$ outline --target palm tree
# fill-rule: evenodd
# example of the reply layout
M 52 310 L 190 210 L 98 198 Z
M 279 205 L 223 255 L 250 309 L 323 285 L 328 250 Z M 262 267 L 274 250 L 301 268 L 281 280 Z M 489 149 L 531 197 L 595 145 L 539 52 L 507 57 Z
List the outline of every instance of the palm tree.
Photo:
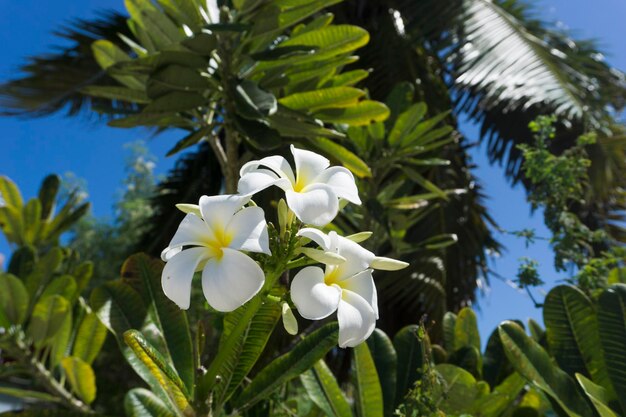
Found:
M 430 117 L 452 110 L 443 122 L 457 130 L 457 115 L 466 115 L 481 127 L 480 139 L 486 142 L 491 161 L 506 163 L 506 175 L 513 181 L 521 180 L 519 153 L 515 145 L 528 142 L 527 124 L 540 114 L 556 114 L 562 121 L 552 150 L 559 152 L 571 146 L 575 137 L 589 128 L 601 132 L 603 139 L 588 151 L 593 159 L 592 184 L 602 186 L 589 188 L 587 203 L 578 209 L 590 225 L 610 228 L 613 238 L 625 242 L 626 233 L 619 223 L 626 207 L 624 195 L 625 141 L 622 128 L 615 127 L 613 112 L 621 109 L 626 93 L 624 75 L 608 65 L 591 41 L 572 41 L 568 35 L 533 17 L 532 8 L 520 1 L 458 0 L 383 0 L 379 1 L 347 0 L 330 8 L 337 22 L 361 26 L 372 34 L 369 44 L 359 50 L 360 60 L 355 63 L 344 62 L 348 69 L 374 69 L 362 82 L 372 98 L 388 102 L 395 118 L 401 109 L 394 107 L 403 91 L 413 91 L 408 102 L 427 102 Z M 421 172 L 422 177 L 444 190 L 466 189 L 443 203 L 434 204 L 409 230 L 405 240 L 416 244 L 431 237 L 445 235 L 457 237 L 459 244 L 411 253 L 412 267 L 403 277 L 390 284 L 381 276 L 381 298 L 401 298 L 400 308 L 388 312 L 388 327 L 399 326 L 427 311 L 439 323 L 445 309 L 455 310 L 474 301 L 477 280 L 487 278 L 486 250 L 500 250 L 491 233 L 492 221 L 482 204 L 483 192 L 473 176 L 466 151 L 471 141 L 455 133 L 450 143 L 437 149 L 437 155 L 428 157 L 448 160 L 450 164 L 436 164 Z M 1 105 L 9 115 L 42 116 L 65 110 L 71 115 L 96 112 L 110 120 L 143 107 L 141 102 L 84 94 L 91 88 L 119 85 L 112 74 L 100 68 L 90 46 L 98 39 L 107 39 L 124 54 L 135 54 L 143 41 L 136 31 L 128 30 L 126 16 L 109 11 L 94 21 L 74 20 L 58 34 L 74 44 L 55 53 L 29 59 L 20 78 L 6 82 L 0 89 Z M 207 189 L 218 190 L 222 181 L 219 170 L 203 168 L 205 161 L 213 160 L 212 166 L 217 167 L 213 148 L 202 146 L 179 160 L 179 165 L 162 185 L 163 195 L 156 200 L 161 224 L 174 224 L 173 198 L 195 198 Z M 169 232 L 152 231 L 146 239 L 153 253 L 158 251 Z M 327 19 L 321 11 L 311 15 L 318 23 Z M 195 144 L 191 134 L 177 149 Z M 245 150 L 258 154 L 252 143 Z M 412 192 L 424 191 L 424 186 L 415 186 Z M 404 90 L 395 88 L 399 82 L 405 82 Z M 353 144 L 345 145 L 354 152 Z M 336 1 L 314 3 L 331 4 Z

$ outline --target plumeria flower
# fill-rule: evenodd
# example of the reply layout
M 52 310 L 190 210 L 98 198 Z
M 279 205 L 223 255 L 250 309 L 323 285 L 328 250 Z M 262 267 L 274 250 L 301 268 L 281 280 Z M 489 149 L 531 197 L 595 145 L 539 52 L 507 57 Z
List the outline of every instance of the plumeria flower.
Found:
M 241 177 L 238 186 L 239 193 L 245 195 L 251 195 L 270 186 L 275 185 L 284 190 L 288 206 L 302 222 L 317 226 L 323 226 L 331 222 L 337 215 L 339 208 L 339 199 L 344 199 L 355 204 L 361 204 L 353 175 L 347 168 L 337 166 L 329 167 L 330 163 L 328 159 L 313 152 L 297 149 L 292 144 L 291 149 L 295 162 L 295 174 L 286 159 L 281 156 L 272 156 L 246 163 L 240 170 Z
M 187 206 L 189 212 L 183 220 L 167 248 L 162 253 L 163 260 L 167 262 L 162 273 L 162 285 L 165 295 L 183 309 L 189 309 L 192 280 L 195 272 L 202 271 L 202 286 L 204 295 L 210 306 L 219 311 L 228 312 L 236 309 L 251 299 L 263 287 L 265 279 L 263 271 L 256 262 L 242 251 L 270 254 L 268 232 L 263 210 L 258 207 L 241 208 L 249 201 L 251 197 L 234 195 L 202 196 L 198 206 Z
M 315 320 L 326 318 L 336 311 L 339 325 L 339 347 L 353 347 L 361 343 L 369 337 L 375 328 L 375 323 L 378 318 L 377 294 L 372 274 L 372 269 L 396 270 L 406 267 L 407 263 L 388 258 L 378 257 L 355 242 L 334 232 L 327 234 L 312 228 L 304 228 L 297 234 L 315 241 L 322 249 L 315 260 L 325 260 L 325 269 L 314 266 L 305 267 L 297 273 L 291 284 L 291 298 L 298 311 L 304 318 Z

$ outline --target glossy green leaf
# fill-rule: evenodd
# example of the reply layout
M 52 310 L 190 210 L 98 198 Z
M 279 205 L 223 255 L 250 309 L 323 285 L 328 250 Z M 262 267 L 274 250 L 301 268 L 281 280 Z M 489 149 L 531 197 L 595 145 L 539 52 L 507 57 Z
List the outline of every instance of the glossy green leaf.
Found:
M 134 388 L 127 392 L 124 399 L 124 408 L 126 413 L 126 417 L 170 417 L 175 414 L 156 395 L 147 389 L 139 388 Z
M 163 352 L 165 356 L 170 358 L 181 379 L 189 391 L 193 396 L 195 368 L 193 361 L 193 351 L 189 324 L 185 312 L 164 295 L 161 285 L 161 275 L 163 264 L 160 260 L 152 259 L 142 253 L 131 257 L 125 262 L 122 268 L 122 276 L 125 281 L 130 283 L 143 294 L 145 304 L 154 308 L 154 320 L 166 343 L 167 352 Z
M 263 303 L 251 320 L 245 320 L 248 324 L 246 329 L 236 344 L 228 347 L 229 355 L 223 363 L 222 367 L 218 372 L 221 378 L 220 384 L 216 388 L 216 403 L 221 404 L 229 399 L 244 380 L 262 354 L 269 339 L 281 315 L 281 308 L 278 303 Z M 244 306 L 226 315 L 224 319 L 224 328 L 221 339 L 220 348 L 224 348 L 230 335 L 240 321 L 244 320 L 245 310 L 251 306 Z
M 78 297 L 77 290 L 77 285 L 75 280 L 72 276 L 68 275 L 62 275 L 51 280 L 47 286 L 46 286 L 41 294 L 40 299 L 54 295 L 59 295 L 66 299 L 72 304 L 73 300 Z
M 442 392 L 438 405 L 441 410 L 450 415 L 457 415 L 464 414 L 470 409 L 472 403 L 480 397 L 481 392 L 476 380 L 470 373 L 461 368 L 448 364 L 440 364 L 435 366 L 435 371 L 437 371 L 445 382 L 442 388 Z
M 587 396 L 593 404 L 600 417 L 619 417 L 609 406 L 609 398 L 605 390 L 602 386 L 598 385 L 583 375 L 578 373 L 575 375 L 578 382 L 585 392 Z
M 393 342 L 397 355 L 397 382 L 395 400 L 396 406 L 404 401 L 405 396 L 419 377 L 419 370 L 424 366 L 424 342 L 419 340 L 418 335 L 420 330 L 418 325 L 410 325 L 401 329 L 394 337 Z
M 70 308 L 69 302 L 61 296 L 54 295 L 41 300 L 35 305 L 30 322 L 28 334 L 38 346 L 54 337 L 61 327 Z
M 476 315 L 472 309 L 467 306 L 459 311 L 455 324 L 455 329 L 454 338 L 455 342 L 454 346 L 454 350 L 458 350 L 464 347 L 473 347 L 480 351 L 481 347 L 480 335 L 478 330 L 477 319 Z
M 312 0 L 304 2 L 300 1 L 289 0 L 285 1 L 281 1 L 278 5 L 270 2 L 260 9 L 254 15 L 254 25 L 251 33 L 256 37 L 270 33 L 275 33 L 294 25 L 314 14 L 330 6 L 339 2 L 341 0 Z M 244 10 L 250 8 L 245 6 L 241 8 Z
M 20 325 L 25 320 L 29 303 L 29 296 L 27 291 L 21 280 L 10 274 L 0 274 L 0 308 L 6 318 L 11 324 Z
M 347 87 L 352 86 L 356 84 L 360 81 L 366 78 L 369 74 L 368 70 L 360 69 L 349 71 L 337 75 L 327 82 L 327 86 L 338 87 Z
M 502 383 L 495 387 L 493 391 L 486 396 L 483 396 L 473 403 L 473 407 L 472 416 L 477 417 L 495 417 L 500 416 L 513 409 L 520 395 L 523 391 L 526 385 L 526 380 L 517 373 L 513 373 L 506 378 Z
M 135 20 L 148 34 L 158 49 L 162 49 L 183 39 L 185 36 L 182 30 L 164 13 L 155 7 L 150 0 L 125 0 L 126 7 L 133 20 Z
M 364 100 L 355 105 L 346 108 L 330 109 L 326 109 L 314 112 L 314 116 L 326 122 L 333 123 L 342 123 L 355 126 L 367 125 L 374 122 L 383 122 L 389 115 L 389 109 L 382 103 L 369 100 Z
M 189 401 L 189 395 L 184 383 L 179 377 L 175 370 L 170 367 L 165 357 L 152 346 L 148 342 L 141 333 L 135 330 L 130 330 L 124 333 L 124 340 L 138 359 L 142 362 L 158 382 L 161 389 L 164 390 L 171 402 L 182 412 L 188 412 L 191 408 Z
M 24 224 L 20 210 L 12 206 L 7 205 L 0 207 L 0 226 L 8 241 L 21 245 L 26 244 L 24 237 Z
M 63 255 L 62 250 L 58 247 L 54 247 L 43 256 L 39 261 L 35 263 L 33 270 L 26 276 L 25 285 L 32 298 L 37 294 L 41 287 L 45 287 L 49 283 L 52 276 L 59 268 L 63 259 Z
M 328 323 L 299 342 L 292 350 L 276 359 L 260 371 L 252 381 L 235 401 L 236 407 L 249 407 L 267 396 L 284 383 L 296 377 L 313 366 L 318 361 L 337 343 L 338 327 L 337 323 Z
M 113 100 L 118 100 L 133 103 L 138 103 L 142 104 L 149 103 L 150 99 L 146 93 L 140 90 L 127 88 L 128 87 L 114 86 L 87 86 L 81 89 L 81 93 L 94 97 L 103 98 Z
M 151 98 L 159 97 L 169 92 L 174 91 L 200 92 L 211 87 L 211 85 L 207 79 L 199 73 L 198 69 L 193 69 L 186 66 L 171 64 L 150 75 L 147 84 L 147 95 Z
M 170 112 L 175 112 L 194 109 L 201 106 L 208 104 L 208 101 L 200 94 L 193 92 L 172 91 L 159 97 L 154 100 L 143 109 L 143 114 Z
M 40 227 L 42 227 L 41 220 L 42 207 L 40 202 L 36 197 L 28 201 L 26 205 L 22 209 L 22 214 L 23 234 L 24 243 L 31 244 L 35 243 Z
M 550 351 L 561 368 L 570 375 L 580 373 L 590 376 L 601 385 L 610 387 L 609 379 L 602 352 L 598 324 L 597 315 L 591 300 L 579 289 L 573 286 L 559 285 L 551 290 L 546 297 L 543 310 L 543 316 L 546 327 L 547 339 Z
M 390 145 L 397 146 L 401 144 L 404 138 L 408 136 L 414 130 L 425 115 L 427 111 L 427 107 L 425 103 L 416 103 L 398 116 L 396 121 L 388 136 L 388 141 Z
M 98 40 L 92 44 L 92 49 L 93 55 L 97 63 L 105 70 L 120 62 L 129 61 L 131 58 L 120 48 L 108 40 Z M 115 79 L 129 88 L 139 90 L 143 90 L 143 85 L 135 76 L 130 76 L 112 75 Z
M 405 147 L 420 146 L 425 146 L 451 133 L 454 130 L 449 126 L 445 126 L 438 129 L 431 130 L 448 116 L 450 112 L 445 112 L 439 114 L 420 123 L 406 135 L 402 139 L 401 146 Z
M 95 399 L 96 395 L 96 386 L 95 375 L 91 366 L 80 359 L 75 357 L 67 357 L 62 359 L 61 364 L 67 379 L 74 393 L 83 401 L 88 404 L 92 403 Z
M 354 362 L 353 362 L 355 378 L 356 399 L 356 408 L 360 417 L 383 417 L 383 398 L 381 386 L 376 369 L 374 361 L 370 353 L 367 343 L 363 342 L 354 348 Z
M 130 286 L 120 281 L 111 281 L 95 289 L 92 293 L 90 299 L 90 304 L 97 316 L 107 329 L 120 339 L 126 330 L 141 328 L 144 319 L 146 314 L 146 308 L 140 295 Z
M 48 342 L 48 346 L 50 346 L 50 354 L 49 359 L 50 367 L 53 368 L 60 364 L 62 359 L 70 354 L 70 346 L 69 346 L 72 335 L 73 319 L 73 315 L 72 310 L 69 310 L 65 317 L 63 323 L 52 339 Z
M 94 361 L 101 349 L 106 338 L 107 330 L 105 326 L 100 321 L 95 313 L 88 313 L 83 318 L 79 326 L 76 336 L 73 348 L 72 355 L 81 359 L 90 365 Z
M 0 395 L 4 395 L 20 399 L 27 400 L 32 400 L 45 402 L 52 403 L 57 403 L 61 401 L 60 398 L 44 392 L 29 390 L 22 389 L 10 387 L 0 386 Z M 4 413 L 0 414 L 0 415 L 4 415 Z
M 456 343 L 455 340 L 455 332 L 457 317 L 455 313 L 448 311 L 450 312 L 446 312 L 443 318 L 443 333 L 444 347 L 450 352 L 454 351 Z
M 255 83 L 249 80 L 244 80 L 236 87 L 235 94 L 235 103 L 239 115 L 245 118 L 255 120 L 270 116 L 276 113 L 278 104 L 275 96 L 271 93 L 263 90 Z
M 395 409 L 395 401 L 397 377 L 397 354 L 392 342 L 386 334 L 381 329 L 375 329 L 371 336 L 367 340 L 368 347 L 374 361 L 382 391 L 383 399 L 384 413 L 385 417 L 392 417 Z
M 489 385 L 493 387 L 501 383 L 513 370 L 509 362 L 503 347 L 498 330 L 496 329 L 491 334 L 488 340 L 483 357 L 483 378 Z
M 362 178 L 371 176 L 371 171 L 365 162 L 356 155 L 341 145 L 329 139 L 319 137 L 310 142 L 314 148 L 318 149 L 332 160 L 336 161 L 346 167 L 358 177 Z
M 332 87 L 307 92 L 297 93 L 284 97 L 279 100 L 281 104 L 294 110 L 301 110 L 311 112 L 321 109 L 330 108 L 341 108 L 353 106 L 365 95 L 365 91 L 351 87 Z
M 352 417 L 353 415 L 348 402 L 337 381 L 331 371 L 322 359 L 309 370 L 300 375 L 300 379 L 307 393 L 315 404 L 329 417 Z
M 626 413 L 626 396 L 621 394 L 626 392 L 626 349 L 624 349 L 624 341 L 626 341 L 626 284 L 614 284 L 602 293 L 599 299 L 598 306 L 598 319 L 600 335 L 600 342 L 603 349 L 608 375 L 622 408 L 622 412 Z
M 60 187 L 61 181 L 59 175 L 48 175 L 42 182 L 39 190 L 38 197 L 41 203 L 42 208 L 41 215 L 42 220 L 49 219 L 52 213 L 57 195 Z
M 499 326 L 499 332 L 506 354 L 514 368 L 531 383 L 543 391 L 561 406 L 570 416 L 581 417 L 593 415 L 593 412 L 586 401 L 579 392 L 573 379 L 563 371 L 555 366 L 547 352 L 533 340 L 525 334 L 520 326 L 512 322 L 505 322 Z
M 23 205 L 23 200 L 19 189 L 13 181 L 9 178 L 5 176 L 0 176 L 0 195 L 7 206 L 13 207 L 17 209 L 21 209 Z

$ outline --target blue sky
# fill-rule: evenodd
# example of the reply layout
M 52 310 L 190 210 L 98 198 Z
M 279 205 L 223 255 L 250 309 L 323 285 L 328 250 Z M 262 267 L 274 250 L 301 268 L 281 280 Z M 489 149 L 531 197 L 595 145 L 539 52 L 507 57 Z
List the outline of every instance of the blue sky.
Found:
M 173 158 L 165 158 L 165 154 L 179 136 L 175 133 L 163 134 L 151 140 L 148 131 L 112 129 L 101 123 L 56 115 L 48 118 L 24 120 L 13 118 L 0 118 L 0 174 L 7 175 L 16 181 L 27 197 L 33 196 L 37 191 L 40 180 L 49 173 L 64 173 L 70 171 L 87 181 L 94 212 L 97 216 L 111 216 L 114 197 L 119 191 L 124 172 L 124 144 L 139 139 L 149 140 L 149 148 L 158 157 L 157 173 L 165 173 L 173 164 Z M 0 62 L 0 82 L 15 76 L 15 71 L 25 56 L 47 52 L 57 41 L 50 33 L 64 20 L 74 17 L 92 17 L 97 9 L 122 9 L 123 0 L 50 0 L 46 2 L 31 0 L 0 0 L 0 41 L 3 46 L 3 58 Z M 626 69 L 626 52 L 623 43 L 626 38 L 626 2 L 622 0 L 539 0 L 537 4 L 543 19 L 563 22 L 579 36 L 599 39 L 609 61 L 618 68 Z M 523 190 L 519 187 L 512 189 L 505 179 L 501 168 L 489 165 L 484 156 L 484 149 L 473 149 L 473 158 L 478 167 L 475 172 L 489 196 L 487 204 L 492 214 L 501 227 L 510 230 L 535 228 L 539 235 L 548 236 L 539 213 L 532 217 Z M 530 299 L 503 281 L 493 278 L 489 288 L 479 300 L 479 313 L 481 333 L 484 340 L 500 321 L 509 318 L 525 319 L 531 317 L 540 320 L 540 312 L 534 308 Z M 504 277 L 511 279 L 515 276 L 519 258 L 523 256 L 533 257 L 541 263 L 542 278 L 550 285 L 558 279 L 551 267 L 552 254 L 548 246 L 540 243 L 526 250 L 523 241 L 507 236 L 498 236 L 508 250 L 492 263 L 493 269 Z M 475 128 L 465 123 L 460 129 L 470 138 L 477 138 Z M 8 254 L 9 248 L 3 240 L 0 244 L 0 253 Z

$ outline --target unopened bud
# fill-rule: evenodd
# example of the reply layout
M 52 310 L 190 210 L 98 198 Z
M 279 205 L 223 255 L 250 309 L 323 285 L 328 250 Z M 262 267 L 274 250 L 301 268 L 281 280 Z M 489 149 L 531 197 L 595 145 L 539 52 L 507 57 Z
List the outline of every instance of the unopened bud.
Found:
M 348 239 L 353 241 L 354 242 L 359 243 L 364 241 L 368 239 L 372 236 L 373 232 L 369 231 L 363 231 L 365 232 L 361 232 L 347 236 L 345 237 Z
M 199 206 L 194 204 L 188 204 L 182 203 L 180 204 L 176 204 L 176 207 L 181 211 L 187 214 L 194 214 L 199 217 L 202 217 Z
M 284 199 L 280 199 L 278 203 L 277 209 L 279 226 L 280 227 L 281 235 L 285 231 L 288 225 L 288 214 L 289 210 L 286 203 Z
M 298 323 L 288 303 L 284 302 L 282 305 L 282 319 L 285 330 L 291 335 L 296 335 L 298 332 Z
M 334 252 L 304 247 L 300 249 L 301 252 L 310 258 L 316 261 L 326 265 L 338 265 L 346 261 L 346 258 Z
M 369 265 L 374 269 L 392 271 L 400 270 L 406 268 L 410 264 L 406 262 L 385 257 L 375 257 Z

